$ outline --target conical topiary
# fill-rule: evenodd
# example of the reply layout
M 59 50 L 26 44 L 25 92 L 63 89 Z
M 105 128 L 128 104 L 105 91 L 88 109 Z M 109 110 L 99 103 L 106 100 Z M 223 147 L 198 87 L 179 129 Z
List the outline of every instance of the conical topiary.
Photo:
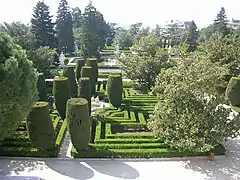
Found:
M 95 89 L 96 89 L 95 85 L 96 81 L 95 83 L 95 78 L 94 73 L 92 67 L 88 66 L 83 66 L 81 72 L 81 77 L 86 77 L 90 78 L 91 84 L 91 88 L 92 94 L 90 95 L 94 95 L 95 93 Z
M 108 79 L 107 86 L 107 94 L 109 102 L 115 107 L 118 108 L 121 106 L 122 98 L 123 87 L 122 82 L 122 76 L 117 74 L 110 74 Z
M 56 134 L 54 129 L 52 120 L 49 113 L 49 107 L 48 102 L 37 102 L 33 107 L 32 111 L 29 114 L 26 119 L 27 128 L 29 136 L 30 139 L 32 144 L 38 148 L 46 150 L 49 149 L 53 149 L 55 146 L 55 142 Z
M 89 113 L 90 115 L 91 113 L 91 86 L 90 82 L 91 83 L 89 78 L 88 77 L 84 77 L 79 79 L 78 88 L 78 96 L 79 98 L 83 98 L 87 100 L 88 101 Z
M 73 98 L 68 100 L 67 105 L 66 119 L 67 121 L 68 129 L 71 139 L 71 141 L 76 150 L 82 150 L 87 148 L 90 140 L 90 119 L 88 111 L 88 103 L 86 99 L 80 98 Z
M 71 97 L 77 97 L 77 85 L 75 75 L 74 69 L 76 69 L 72 66 L 68 66 L 64 68 L 63 75 L 68 78 L 69 87 L 71 95 Z
M 39 99 L 37 100 L 42 101 L 46 101 L 47 103 L 48 99 L 47 92 L 47 88 L 44 75 L 42 74 L 44 73 L 39 73 L 38 76 L 37 85 L 38 93 L 39 93 L 38 95 Z
M 232 77 L 229 82 L 226 90 L 226 96 L 229 101 L 230 101 L 231 105 L 240 107 L 240 77 Z
M 68 78 L 61 76 L 63 77 L 56 77 L 54 78 L 53 89 L 53 93 L 54 101 L 56 108 L 62 119 L 65 119 L 66 113 L 66 104 L 68 100 L 70 97 L 70 93 L 68 81 Z
M 84 60 L 80 59 L 76 59 L 76 63 L 75 76 L 77 80 L 78 81 L 81 76 L 81 68 L 84 66 L 85 62 Z

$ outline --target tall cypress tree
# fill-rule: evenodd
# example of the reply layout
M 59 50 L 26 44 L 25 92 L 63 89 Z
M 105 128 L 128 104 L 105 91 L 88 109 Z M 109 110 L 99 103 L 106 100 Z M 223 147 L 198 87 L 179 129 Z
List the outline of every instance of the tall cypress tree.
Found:
M 192 21 L 188 29 L 187 40 L 187 42 L 189 46 L 188 51 L 191 52 L 195 51 L 197 47 L 197 27 L 194 21 Z
M 56 24 L 57 36 L 59 40 L 59 49 L 65 53 L 70 53 L 70 54 L 74 51 L 74 47 L 73 28 L 73 22 L 71 12 L 70 12 L 67 0 L 60 0 L 59 6 L 58 8 Z
M 52 17 L 50 14 L 49 6 L 48 6 L 42 1 L 38 1 L 36 5 L 33 10 L 33 17 L 31 20 L 31 31 L 35 38 L 35 48 L 39 48 L 41 46 L 48 46 L 52 48 L 56 48 L 57 44 L 55 35 L 54 26 L 55 25 L 52 21 Z

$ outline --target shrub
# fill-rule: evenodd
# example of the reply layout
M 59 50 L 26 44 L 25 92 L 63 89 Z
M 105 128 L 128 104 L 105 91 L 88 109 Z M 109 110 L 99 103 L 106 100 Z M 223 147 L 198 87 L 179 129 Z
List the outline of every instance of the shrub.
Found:
M 49 106 L 47 102 L 37 102 L 33 107 L 32 111 L 29 114 L 26 121 L 27 125 L 28 134 L 32 144 L 38 148 L 43 149 L 53 149 L 55 145 L 55 140 L 56 136 L 51 117 L 50 118 L 49 110 Z
M 84 65 L 84 60 L 78 59 L 76 59 L 76 65 L 75 76 L 77 80 L 78 81 L 81 76 L 81 69 Z
M 122 94 L 123 90 L 122 83 L 122 76 L 120 75 L 109 75 L 107 86 L 107 94 L 109 102 L 115 107 L 118 108 L 120 107 L 122 99 Z
M 36 86 L 37 78 L 37 74 L 33 67 L 32 62 L 27 59 L 25 52 L 21 47 L 13 43 L 11 37 L 0 31 L 0 136 L 0 141 L 1 141 L 12 133 L 12 131 L 16 129 L 24 118 L 27 116 L 31 109 L 32 103 L 37 100 L 37 90 Z
M 86 99 L 80 98 L 73 98 L 68 100 L 67 105 L 66 119 L 67 119 L 68 130 L 70 134 L 71 140 L 73 145 L 77 150 L 81 150 L 87 148 L 90 140 L 90 119 L 88 111 L 88 103 Z
M 69 66 L 65 67 L 64 70 L 63 75 L 68 78 L 69 88 L 71 96 L 72 97 L 76 97 L 77 95 L 77 87 L 75 75 L 74 68 L 75 67 Z
M 47 88 L 45 80 L 43 73 L 39 73 L 38 78 L 37 85 L 37 87 L 39 94 L 38 93 L 39 101 L 48 101 L 47 90 Z
M 56 108 L 62 119 L 65 119 L 66 113 L 66 105 L 67 101 L 70 97 L 70 93 L 68 81 L 68 78 L 64 77 L 55 77 L 54 79 L 53 88 L 53 92 L 54 100 L 56 107 Z
M 89 113 L 90 115 L 91 113 L 91 88 L 90 79 L 88 78 L 80 78 L 79 80 L 78 93 L 78 97 L 86 99 L 88 101 Z
M 81 70 L 81 77 L 86 77 L 90 78 L 91 84 L 91 88 L 92 94 L 90 95 L 94 95 L 95 93 L 95 88 L 96 90 L 95 83 L 96 83 L 94 77 L 95 79 L 92 67 L 88 66 L 83 66 Z
M 88 60 L 88 63 L 90 67 L 92 67 L 94 75 L 95 83 L 96 84 L 98 77 L 98 67 L 97 60 L 95 59 L 93 60 Z
M 232 77 L 229 82 L 226 90 L 226 96 L 229 101 L 230 101 L 231 105 L 240 107 L 240 78 L 238 77 Z
M 66 57 L 64 59 L 64 63 L 66 66 L 69 62 L 69 59 L 70 58 Z

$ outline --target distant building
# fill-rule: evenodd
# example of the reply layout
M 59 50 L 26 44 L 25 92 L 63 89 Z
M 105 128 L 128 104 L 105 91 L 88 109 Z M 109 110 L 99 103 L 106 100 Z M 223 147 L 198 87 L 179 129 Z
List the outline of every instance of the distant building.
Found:
M 228 26 L 234 29 L 239 29 L 240 27 L 240 20 L 232 19 L 232 20 L 228 22 Z

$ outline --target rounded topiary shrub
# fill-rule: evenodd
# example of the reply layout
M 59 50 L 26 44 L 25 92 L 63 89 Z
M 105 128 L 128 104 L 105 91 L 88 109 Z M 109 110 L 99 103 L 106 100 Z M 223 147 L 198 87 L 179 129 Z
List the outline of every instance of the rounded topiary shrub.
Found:
M 28 60 L 25 51 L 19 46 L 13 43 L 13 41 L 11 37 L 5 33 L 0 31 L 0 141 L 11 135 L 14 130 L 18 128 L 18 127 L 31 110 L 32 104 L 37 101 L 38 92 L 36 84 L 37 82 L 37 73 L 33 66 L 32 61 Z
M 95 84 L 96 84 L 98 77 L 98 67 L 97 60 L 95 59 L 90 59 L 92 60 L 88 60 L 88 63 L 90 67 L 92 67 L 95 79 Z
M 49 107 L 48 102 L 45 102 L 41 101 L 43 102 L 38 102 L 34 105 L 32 110 L 29 114 L 26 119 L 27 128 L 29 137 L 33 145 L 38 148 L 47 150 L 48 149 L 53 149 L 55 145 L 55 140 L 56 136 L 51 117 L 50 116 L 49 111 Z
M 229 101 L 230 101 L 231 105 L 240 107 L 240 77 L 232 77 L 229 82 L 226 90 L 226 96 Z
M 77 80 L 78 81 L 81 76 L 81 69 L 84 65 L 85 64 L 84 60 L 80 59 L 76 59 L 76 63 L 75 76 Z
M 121 106 L 122 98 L 123 87 L 122 82 L 122 76 L 120 75 L 115 75 L 110 74 L 108 79 L 107 88 L 107 94 L 109 102 L 115 107 L 118 108 Z
M 70 97 L 70 93 L 68 81 L 68 78 L 64 77 L 56 77 L 54 78 L 53 89 L 53 93 L 54 101 L 56 108 L 62 119 L 65 119 L 66 113 L 66 104 L 67 102 Z
M 45 77 L 44 77 L 43 73 L 39 73 L 38 78 L 37 85 L 38 93 L 39 101 L 48 101 L 47 90 L 47 86 L 45 81 Z
M 86 77 L 81 78 L 79 79 L 78 90 L 78 97 L 86 99 L 88 101 L 89 113 L 90 115 L 91 113 L 91 85 L 90 78 Z
M 95 93 L 95 89 L 96 89 L 95 85 L 96 83 L 94 73 L 92 67 L 88 66 L 83 66 L 81 70 L 81 77 L 86 77 L 90 78 L 91 84 L 91 90 L 92 94 L 90 95 L 94 95 Z
M 74 69 L 76 69 L 72 66 L 68 66 L 64 68 L 63 75 L 68 78 L 69 87 L 70 91 L 71 97 L 77 97 L 77 85 L 75 75 Z
M 80 98 L 73 98 L 68 100 L 67 105 L 66 119 L 67 121 L 68 129 L 71 139 L 73 145 L 76 149 L 77 150 L 82 150 L 87 148 L 90 140 L 90 119 L 88 111 L 88 103 L 86 99 Z

